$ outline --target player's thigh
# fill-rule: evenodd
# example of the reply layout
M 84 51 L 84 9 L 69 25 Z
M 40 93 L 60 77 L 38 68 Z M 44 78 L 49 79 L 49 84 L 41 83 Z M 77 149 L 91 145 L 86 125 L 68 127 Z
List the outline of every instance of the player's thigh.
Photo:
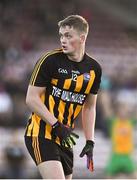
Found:
M 123 162 L 124 166 L 124 171 L 128 173 L 132 173 L 135 172 L 136 168 L 135 169 L 135 164 L 133 160 L 130 156 L 131 155 L 125 155 Z
M 64 173 L 62 165 L 60 161 L 46 161 L 41 163 L 37 166 L 38 168 L 40 173 L 43 179 L 65 179 Z
M 72 174 L 68 175 L 67 176 L 66 174 L 65 179 L 70 180 L 72 179 Z
M 70 148 L 60 147 L 61 162 L 62 164 L 65 176 L 66 177 L 68 178 L 66 179 L 70 179 L 70 176 L 73 172 L 73 149 Z
M 113 175 L 119 171 L 119 168 L 121 164 L 119 160 L 120 160 L 120 156 L 119 158 L 116 154 L 112 154 L 110 158 L 109 162 L 106 169 L 106 173 L 112 175 Z

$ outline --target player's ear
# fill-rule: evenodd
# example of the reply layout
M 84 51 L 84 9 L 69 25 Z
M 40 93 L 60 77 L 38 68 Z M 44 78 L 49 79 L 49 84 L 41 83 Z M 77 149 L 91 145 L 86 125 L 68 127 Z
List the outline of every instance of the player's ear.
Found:
M 81 34 L 80 37 L 81 43 L 84 43 L 86 39 L 86 35 L 85 34 Z

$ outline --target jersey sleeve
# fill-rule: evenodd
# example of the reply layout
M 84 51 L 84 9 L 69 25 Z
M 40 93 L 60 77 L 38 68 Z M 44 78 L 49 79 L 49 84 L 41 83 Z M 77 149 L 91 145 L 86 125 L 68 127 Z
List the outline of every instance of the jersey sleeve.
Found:
M 100 86 L 101 81 L 102 71 L 101 67 L 98 63 L 97 66 L 95 68 L 95 79 L 90 91 L 91 94 L 97 94 Z
M 53 67 L 52 58 L 50 56 L 46 55 L 42 57 L 36 62 L 38 63 L 36 63 L 31 76 L 30 83 L 28 84 L 35 86 L 41 87 L 45 87 L 48 86 L 49 82 L 50 84 L 52 72 L 53 71 Z

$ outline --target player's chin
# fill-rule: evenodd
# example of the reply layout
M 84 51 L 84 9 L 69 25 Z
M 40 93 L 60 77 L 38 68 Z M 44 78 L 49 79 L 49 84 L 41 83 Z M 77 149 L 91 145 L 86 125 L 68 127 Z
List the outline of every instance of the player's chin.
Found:
M 63 53 L 68 55 L 73 53 L 71 52 L 73 51 L 71 51 L 67 49 L 63 49 Z
M 70 51 L 68 50 L 63 49 L 63 53 L 66 54 L 70 54 Z

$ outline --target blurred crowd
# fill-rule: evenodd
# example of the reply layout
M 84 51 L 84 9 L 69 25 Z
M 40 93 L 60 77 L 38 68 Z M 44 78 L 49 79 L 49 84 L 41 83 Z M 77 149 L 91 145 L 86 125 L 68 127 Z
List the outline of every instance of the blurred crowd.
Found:
M 24 105 L 24 101 L 27 87 L 32 69 L 38 57 L 38 55 L 42 55 L 42 52 L 50 49 L 49 44 L 50 44 L 50 38 L 57 39 L 58 35 L 57 22 L 67 15 L 72 13 L 76 13 L 76 9 L 78 9 L 78 13 L 82 7 L 78 7 L 77 0 L 72 6 L 72 1 L 66 2 L 59 0 L 55 0 L 50 3 L 44 0 L 37 1 L 37 0 L 29 1 L 25 0 L 17 1 L 18 0 L 10 1 L 5 0 L 0 2 L 0 52 L 0 101 L 2 105 L 2 109 L 0 109 L 1 119 L 0 124 L 7 126 L 21 126 L 25 124 L 26 114 L 26 110 Z M 61 6 L 55 6 L 55 4 L 59 4 Z M 56 40 L 52 40 L 54 42 L 56 43 Z M 52 44 L 51 49 L 54 48 Z M 58 48 L 59 46 L 55 47 Z
M 137 106 L 137 54 L 136 52 L 137 44 L 136 34 L 131 34 L 125 30 L 125 28 L 114 20 L 104 14 L 101 14 L 88 0 L 86 4 L 80 0 L 71 0 L 67 1 L 61 0 L 52 0 L 52 2 L 44 0 L 15 0 L 11 1 L 5 0 L 1 0 L 0 3 L 0 131 L 3 144 L 0 145 L 0 177 L 13 178 L 25 177 L 25 172 L 16 169 L 21 162 L 26 163 L 26 153 L 22 144 L 19 136 L 23 134 L 28 117 L 30 113 L 25 104 L 25 99 L 27 88 L 32 70 L 35 63 L 44 51 L 48 51 L 59 47 L 57 22 L 70 14 L 79 14 L 85 17 L 89 22 L 91 27 L 91 32 L 89 36 L 87 47 L 89 54 L 94 55 L 102 66 L 103 72 L 101 87 L 98 98 L 97 109 L 96 129 L 98 129 L 103 133 L 105 138 L 110 137 L 108 122 L 117 118 L 119 114 L 124 113 L 124 119 L 137 119 L 137 114 L 136 110 Z M 9 175 L 2 168 L 3 161 L 5 166 L 9 168 Z M 77 122 L 79 128 L 81 128 L 80 122 Z M 27 162 L 31 164 L 27 157 Z M 123 109 L 119 106 L 122 105 Z

